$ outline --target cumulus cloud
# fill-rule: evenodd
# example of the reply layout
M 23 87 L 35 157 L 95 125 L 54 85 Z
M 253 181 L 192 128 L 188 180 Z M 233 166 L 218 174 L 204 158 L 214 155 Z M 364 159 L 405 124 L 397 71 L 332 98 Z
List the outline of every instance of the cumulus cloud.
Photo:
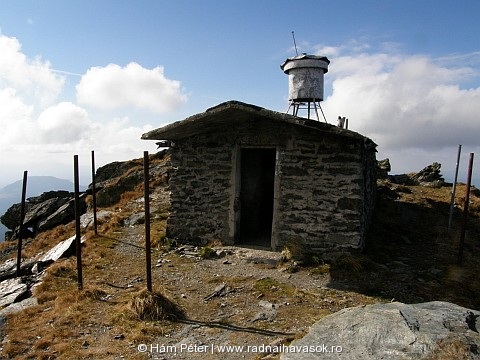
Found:
M 7 147 L 12 143 L 18 142 L 22 137 L 22 129 L 28 128 L 33 109 L 33 106 L 24 103 L 23 99 L 17 95 L 16 90 L 12 88 L 0 89 L 0 127 L 2 130 L 0 133 L 0 151 Z
M 77 97 L 79 103 L 103 109 L 107 109 L 124 108 L 128 106 L 132 106 L 139 109 L 145 109 L 155 113 L 161 114 L 172 110 L 183 104 L 187 100 L 186 95 L 182 92 L 181 85 L 179 81 L 167 79 L 164 75 L 164 69 L 160 66 L 150 70 L 143 67 L 133 62 L 124 67 L 114 64 L 110 64 L 105 67 L 94 67 L 89 69 L 76 87 Z
M 339 115 L 349 117 L 350 128 L 368 136 L 378 143 L 380 149 L 424 148 L 433 150 L 456 146 L 457 144 L 478 145 L 478 135 L 480 131 L 480 124 L 477 120 L 478 106 L 480 102 L 480 87 L 466 88 L 462 85 L 471 81 L 478 76 L 478 72 L 472 65 L 471 56 L 463 56 L 470 59 L 469 65 L 460 62 L 454 63 L 421 55 L 406 55 L 395 52 L 365 52 L 353 53 L 342 47 L 337 49 L 328 46 L 325 50 L 336 57 L 332 57 L 328 77 L 333 90 L 324 103 L 325 111 L 329 119 L 335 119 Z
M 44 61 L 39 57 L 32 59 L 27 58 L 21 51 L 21 46 L 19 42 L 16 38 L 6 36 L 0 33 L 0 70 L 0 86 L 4 87 L 9 86 L 16 89 L 18 96 L 31 96 L 42 106 L 49 105 L 55 100 L 62 89 L 64 82 L 64 77 L 52 72 L 49 61 Z
M 73 143 L 81 140 L 93 130 L 93 125 L 89 119 L 86 111 L 82 108 L 70 102 L 62 102 L 44 110 L 38 118 L 38 125 L 39 131 L 38 135 L 40 140 L 46 143 L 62 144 Z
M 136 64 L 131 64 L 124 68 L 114 65 L 103 68 L 93 68 L 83 76 L 79 89 L 87 91 L 91 95 L 103 99 L 107 98 L 109 106 L 126 108 L 124 117 L 118 118 L 109 113 L 89 114 L 87 109 L 76 103 L 63 99 L 62 93 L 65 77 L 69 72 L 52 69 L 48 61 L 29 57 L 22 52 L 21 45 L 17 39 L 0 34 L 0 137 L 0 166 L 8 171 L 3 172 L 0 178 L 0 187 L 18 179 L 26 168 L 33 175 L 48 175 L 71 178 L 73 154 L 79 154 L 89 161 L 90 150 L 94 149 L 99 157 L 98 165 L 117 160 L 125 160 L 141 156 L 146 144 L 140 140 L 141 134 L 151 129 L 150 125 L 132 125 L 127 115 L 133 106 L 160 111 L 170 109 L 186 99 L 180 91 L 180 83 L 165 78 L 161 67 L 151 70 L 145 69 Z M 116 95 L 109 99 L 108 89 L 116 90 Z M 118 77 L 118 82 L 112 81 L 112 77 Z M 149 93 L 144 90 L 142 86 L 148 87 Z M 131 94 L 125 87 L 130 88 Z

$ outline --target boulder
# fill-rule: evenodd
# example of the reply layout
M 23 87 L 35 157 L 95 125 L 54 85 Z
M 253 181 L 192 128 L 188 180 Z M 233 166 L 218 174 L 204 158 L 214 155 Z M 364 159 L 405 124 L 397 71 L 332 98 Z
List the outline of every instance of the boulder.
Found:
M 445 181 L 440 171 L 441 165 L 440 163 L 434 162 L 421 170 L 417 173 L 408 174 L 392 175 L 388 175 L 388 179 L 393 183 L 410 186 L 414 185 L 418 185 L 432 187 L 441 187 L 445 185 Z
M 413 176 L 415 180 L 417 180 L 420 185 L 426 186 L 441 187 L 444 183 L 444 179 L 440 172 L 441 164 L 436 162 L 432 163 L 434 164 L 429 165 Z
M 51 229 L 59 225 L 65 224 L 73 220 L 75 215 L 73 194 L 67 191 L 50 191 L 36 197 L 29 198 L 25 205 L 24 232 L 23 237 L 33 237 L 39 232 Z M 10 229 L 14 230 L 12 234 L 11 238 L 15 238 L 18 232 L 20 217 L 20 204 L 15 204 L 10 207 L 0 219 L 3 224 Z M 86 211 L 86 202 L 85 204 L 86 193 L 80 194 L 80 212 L 83 213 Z
M 39 196 L 28 198 L 25 204 L 25 216 L 24 223 L 27 228 L 35 224 L 38 218 L 43 218 L 47 216 L 74 197 L 73 194 L 67 191 L 48 191 Z M 13 205 L 0 217 L 0 221 L 8 228 L 13 230 L 19 226 L 20 213 L 22 204 L 18 203 Z
M 386 179 L 388 176 L 388 172 L 392 171 L 391 170 L 391 166 L 388 158 L 385 158 L 387 159 L 377 161 L 377 178 L 380 179 Z
M 339 358 L 352 360 L 403 359 L 447 358 L 480 359 L 480 336 L 478 332 L 480 324 L 479 318 L 480 312 L 445 302 L 435 301 L 426 303 L 414 304 L 406 304 L 397 302 L 348 308 L 323 318 L 314 324 L 306 336 L 298 340 L 293 341 L 290 345 L 282 354 L 280 358 L 284 360 L 295 359 L 335 359 Z
M 110 180 L 125 175 L 125 173 L 136 167 L 142 167 L 143 163 L 141 159 L 136 160 L 127 161 L 119 162 L 114 162 L 110 163 L 98 168 L 96 172 L 95 178 L 97 183 L 101 183 L 105 181 Z
M 45 218 L 38 221 L 37 227 L 37 231 L 43 231 L 54 228 L 59 225 L 66 224 L 75 219 L 75 203 L 74 199 L 70 199 L 65 203 L 56 209 L 52 212 Z M 87 207 L 85 202 L 86 194 L 81 194 L 79 198 L 80 204 L 80 212 L 81 214 L 85 213 Z
M 87 211 L 86 213 L 82 215 L 80 219 L 82 229 L 83 228 L 88 228 L 89 226 L 93 226 L 94 219 L 93 216 L 93 211 Z M 111 217 L 114 213 L 114 212 L 106 210 L 99 210 L 101 211 L 97 211 L 96 218 L 97 216 L 97 222 L 101 222 L 106 220 Z
M 68 191 L 62 190 L 58 190 L 60 191 L 49 191 L 45 192 L 38 196 L 28 198 L 27 201 L 32 204 L 38 204 L 46 201 L 50 199 L 54 199 L 63 198 L 69 199 L 74 197 L 74 193 Z

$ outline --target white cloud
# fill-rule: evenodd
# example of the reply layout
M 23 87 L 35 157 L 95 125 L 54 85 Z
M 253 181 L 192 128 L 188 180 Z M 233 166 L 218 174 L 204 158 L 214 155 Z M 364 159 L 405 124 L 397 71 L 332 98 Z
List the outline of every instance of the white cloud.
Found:
M 85 137 L 88 137 L 93 129 L 93 125 L 89 119 L 86 111 L 82 108 L 70 102 L 62 102 L 44 110 L 38 118 L 39 138 L 42 142 L 56 144 L 63 144 L 74 143 L 81 140 Z
M 155 113 L 165 113 L 174 109 L 181 105 L 186 101 L 187 97 L 182 91 L 180 82 L 168 79 L 164 76 L 164 69 L 160 66 L 150 70 L 142 67 L 139 64 L 131 62 L 125 68 L 115 64 L 110 64 L 105 67 L 94 67 L 89 69 L 76 87 L 78 103 L 92 106 L 103 109 L 107 109 L 124 108 L 128 106 L 132 106 L 139 109 L 145 109 Z
M 435 161 L 442 163 L 442 172 L 451 179 L 454 170 L 457 148 L 461 143 L 465 153 L 480 151 L 478 136 L 480 132 L 480 123 L 477 118 L 480 101 L 480 52 L 465 54 L 452 54 L 436 58 L 425 55 L 410 55 L 402 53 L 399 46 L 395 44 L 380 44 L 376 50 L 367 45 L 355 43 L 339 46 L 318 46 L 317 55 L 327 55 L 331 61 L 326 79 L 326 89 L 333 89 L 322 106 L 329 122 L 334 123 L 339 115 L 349 117 L 349 128 L 369 137 L 378 144 L 378 159 L 389 157 L 392 165 L 392 173 L 417 171 Z
M 32 59 L 27 58 L 21 51 L 21 46 L 19 42 L 16 38 L 6 36 L 0 33 L 0 70 L 0 87 L 10 86 L 16 89 L 19 96 L 32 96 L 39 104 L 43 106 L 51 104 L 56 98 L 60 92 L 64 83 L 64 78 L 56 74 L 51 71 L 49 62 L 44 61 L 39 57 Z
M 339 115 L 349 117 L 349 128 L 372 138 L 379 146 L 379 153 L 391 153 L 395 151 L 410 149 L 426 149 L 431 152 L 454 148 L 459 144 L 470 146 L 478 146 L 478 134 L 480 134 L 480 122 L 478 122 L 478 104 L 480 104 L 480 87 L 464 88 L 463 84 L 475 82 L 478 78 L 478 71 L 473 65 L 479 66 L 472 61 L 475 56 L 466 54 L 455 56 L 457 60 L 464 58 L 469 60 L 468 64 L 461 62 L 452 63 L 451 58 L 437 59 L 422 55 L 405 55 L 396 53 L 376 52 L 349 52 L 346 47 L 335 49 L 326 49 L 332 54 L 338 54 L 330 59 L 331 63 L 327 77 L 332 86 L 333 91 L 325 100 L 324 109 L 328 119 L 335 119 Z
M 0 87 L 0 127 L 2 130 L 0 133 L 0 150 L 8 148 L 10 144 L 21 141 L 23 129 L 29 126 L 30 117 L 32 116 L 33 107 L 24 103 L 13 88 L 7 88 L 1 89 Z
M 142 156 L 145 147 L 152 145 L 140 140 L 141 134 L 151 129 L 150 125 L 133 126 L 126 114 L 135 106 L 146 108 L 153 106 L 155 111 L 167 110 L 177 105 L 176 101 L 184 101 L 185 97 L 180 93 L 180 83 L 164 78 L 162 69 L 146 70 L 135 64 L 131 64 L 125 68 L 114 65 L 95 71 L 91 69 L 81 80 L 85 90 L 92 91 L 91 85 L 96 85 L 99 90 L 90 94 L 101 97 L 109 95 L 107 89 L 116 90 L 119 96 L 109 100 L 117 107 L 125 106 L 125 116 L 119 119 L 108 113 L 90 115 L 81 105 L 66 101 L 60 101 L 62 93 L 65 73 L 51 68 L 49 63 L 36 58 L 32 59 L 22 53 L 21 46 L 17 39 L 0 34 L 0 133 L 0 168 L 9 170 L 3 172 L 0 178 L 0 187 L 19 179 L 24 170 L 28 170 L 30 175 L 49 175 L 67 178 L 72 178 L 73 155 L 78 153 L 81 158 L 80 165 L 84 172 L 83 183 L 88 183 L 90 151 L 94 149 L 98 158 L 97 167 L 112 161 L 126 160 Z M 150 93 L 137 94 L 141 86 L 150 87 Z M 117 77 L 118 82 L 113 82 L 110 76 Z M 130 93 L 132 97 L 121 103 Z M 121 70 L 118 72 L 109 73 L 113 69 Z M 174 96 L 179 96 L 174 102 Z

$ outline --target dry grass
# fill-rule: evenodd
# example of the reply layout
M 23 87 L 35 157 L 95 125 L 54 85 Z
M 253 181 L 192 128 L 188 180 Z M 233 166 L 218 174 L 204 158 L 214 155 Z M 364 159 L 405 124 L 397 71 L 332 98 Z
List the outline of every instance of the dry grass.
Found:
M 54 228 L 55 229 L 48 230 L 37 235 L 35 239 L 31 241 L 28 241 L 28 245 L 23 248 L 22 255 L 24 258 L 28 258 L 33 257 L 41 252 L 47 251 L 55 245 L 62 241 L 67 239 L 75 233 L 74 226 L 73 222 L 66 225 L 61 225 Z
M 474 344 L 476 342 L 472 339 L 466 339 L 462 341 L 458 339 L 452 339 L 448 337 L 439 342 L 437 348 L 430 354 L 424 360 L 449 360 L 453 359 L 460 360 L 468 360 L 472 359 L 472 354 L 477 354 L 478 350 Z
M 138 320 L 156 321 L 161 320 L 180 320 L 185 318 L 184 312 L 176 304 L 159 292 L 151 292 L 145 289 L 144 289 L 132 298 L 129 304 L 130 309 Z

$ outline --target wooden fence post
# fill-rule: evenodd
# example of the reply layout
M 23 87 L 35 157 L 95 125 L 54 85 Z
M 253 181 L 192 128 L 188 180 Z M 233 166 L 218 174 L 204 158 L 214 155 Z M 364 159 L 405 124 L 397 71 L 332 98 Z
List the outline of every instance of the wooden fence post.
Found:
M 448 224 L 448 232 L 450 232 L 453 214 L 455 198 L 456 188 L 458 176 L 459 163 L 460 159 L 462 145 L 460 144 L 458 147 L 457 157 L 455 175 L 452 190 L 451 198 L 449 215 Z
M 23 232 L 23 224 L 25 216 L 25 208 L 26 194 L 27 180 L 27 176 L 28 172 L 24 171 L 22 187 L 21 204 L 21 208 L 20 219 L 18 239 L 17 250 L 16 276 L 18 277 L 20 276 L 21 268 L 21 254 L 22 250 Z
M 98 235 L 97 211 L 96 200 L 96 184 L 95 163 L 95 159 L 94 150 L 91 151 L 92 172 L 92 195 L 93 209 L 93 213 L 94 231 L 95 235 Z
M 151 264 L 151 253 L 150 230 L 150 207 L 149 200 L 150 202 L 149 189 L 149 158 L 148 151 L 144 151 L 144 198 L 145 220 L 145 240 L 146 262 L 147 290 L 152 292 L 152 287 Z
M 80 219 L 80 213 L 79 190 L 79 180 L 78 159 L 78 155 L 74 155 L 74 195 L 75 203 L 74 201 L 75 215 L 75 225 L 76 235 L 75 239 L 76 247 L 77 269 L 77 277 L 78 289 L 81 290 L 83 289 L 82 259 L 81 254 L 81 242 Z
M 463 262 L 463 254 L 465 235 L 467 221 L 468 215 L 469 203 L 469 199 L 472 173 L 474 154 L 470 152 L 470 156 L 468 169 L 467 184 L 466 195 L 464 209 L 462 227 L 461 231 L 458 258 L 458 265 L 462 266 Z

